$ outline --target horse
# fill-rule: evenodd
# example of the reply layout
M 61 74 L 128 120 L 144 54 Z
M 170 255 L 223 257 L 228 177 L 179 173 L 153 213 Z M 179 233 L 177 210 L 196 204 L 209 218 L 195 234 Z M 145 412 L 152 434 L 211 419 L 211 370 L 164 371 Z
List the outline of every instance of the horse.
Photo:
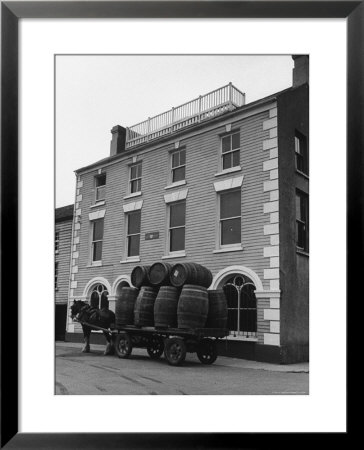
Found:
M 75 300 L 71 306 L 71 319 L 81 322 L 85 344 L 81 352 L 90 353 L 90 339 L 91 331 L 98 329 L 87 325 L 82 324 L 82 322 L 86 322 L 92 325 L 106 329 L 111 329 L 115 327 L 115 313 L 107 308 L 99 308 L 90 306 L 88 303 L 80 300 Z M 107 344 L 103 355 L 114 355 L 115 349 L 110 333 L 103 331 L 103 333 L 107 341 Z

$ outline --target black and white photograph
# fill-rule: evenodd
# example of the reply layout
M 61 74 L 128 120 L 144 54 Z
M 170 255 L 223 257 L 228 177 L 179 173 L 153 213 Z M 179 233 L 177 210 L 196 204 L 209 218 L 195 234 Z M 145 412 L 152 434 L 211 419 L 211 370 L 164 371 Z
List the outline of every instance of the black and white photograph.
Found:
M 56 54 L 54 58 L 55 140 L 54 316 L 55 324 L 55 395 L 309 395 L 309 252 L 310 248 L 309 183 L 309 54 L 128 55 L 118 54 Z
M 6 1 L 1 2 L 1 292 L 1 448 L 255 448 L 303 444 L 321 434 L 335 434 L 335 442 L 348 434 L 348 323 L 348 299 L 362 272 L 356 253 L 362 248 L 362 120 L 364 6 L 362 1 L 163 1 Z

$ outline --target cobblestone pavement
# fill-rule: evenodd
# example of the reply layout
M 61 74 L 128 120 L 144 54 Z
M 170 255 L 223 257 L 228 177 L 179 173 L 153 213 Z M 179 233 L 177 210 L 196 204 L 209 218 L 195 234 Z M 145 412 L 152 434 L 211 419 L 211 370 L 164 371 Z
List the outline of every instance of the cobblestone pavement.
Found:
M 56 371 L 55 390 L 56 394 L 67 395 L 79 394 L 90 395 L 201 395 L 257 394 L 272 395 L 304 395 L 309 393 L 309 383 L 308 364 L 277 365 L 244 360 L 226 357 L 219 357 L 213 365 L 202 365 L 195 354 L 188 354 L 184 366 L 174 367 L 169 365 L 163 357 L 156 361 L 149 357 L 145 349 L 134 349 L 129 359 L 120 359 L 115 356 L 103 356 L 104 346 L 92 345 L 91 353 L 85 354 L 81 352 L 82 344 L 74 343 L 56 342 Z

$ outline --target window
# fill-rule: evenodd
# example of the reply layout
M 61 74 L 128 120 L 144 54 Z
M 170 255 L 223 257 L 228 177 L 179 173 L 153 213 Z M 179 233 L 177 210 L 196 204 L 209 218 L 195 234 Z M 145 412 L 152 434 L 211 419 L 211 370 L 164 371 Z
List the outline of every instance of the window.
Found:
M 97 202 L 105 200 L 106 180 L 106 174 L 102 174 L 97 176 L 95 178 L 96 198 L 95 196 L 96 203 Z
M 186 201 L 182 201 L 180 202 L 172 203 L 169 207 L 169 252 L 179 252 L 185 250 L 185 227 L 186 205 Z
M 104 223 L 104 219 L 100 219 L 92 222 L 92 262 L 101 261 L 102 259 L 102 249 L 103 239 Z
M 131 212 L 127 214 L 127 257 L 139 256 L 140 252 L 140 241 L 141 219 L 141 211 Z
M 93 287 L 90 297 L 90 306 L 102 309 L 103 308 L 107 308 L 108 310 L 109 305 L 108 296 L 109 294 L 106 287 L 102 284 L 98 284 Z
M 233 167 L 240 166 L 240 132 L 238 132 L 222 137 L 221 141 L 222 155 L 222 169 L 225 170 Z
M 60 232 L 58 231 L 56 232 L 55 233 L 55 252 L 56 254 L 59 253 L 59 244 Z
M 142 167 L 142 163 L 137 163 L 139 164 L 132 165 L 130 168 L 130 193 L 142 192 L 141 191 L 141 187 Z
M 296 169 L 301 172 L 305 174 L 308 174 L 308 161 L 307 142 L 307 138 L 302 134 L 297 131 L 296 130 L 295 137 L 295 153 Z
M 241 190 L 235 190 L 220 194 L 220 246 L 231 246 L 241 243 Z
M 308 195 L 298 190 L 296 192 L 296 244 L 299 249 L 306 251 L 308 251 Z
M 243 336 L 247 338 L 256 337 L 257 333 L 257 302 L 255 294 L 256 287 L 250 279 L 244 275 L 237 274 L 230 277 L 225 283 L 223 287 L 227 302 L 228 310 L 228 322 L 227 326 L 231 334 L 235 336 Z
M 185 180 L 186 157 L 186 150 L 179 150 L 179 151 L 172 153 L 172 183 Z
M 58 264 L 60 263 L 56 262 L 55 263 L 55 290 L 59 289 L 58 288 Z

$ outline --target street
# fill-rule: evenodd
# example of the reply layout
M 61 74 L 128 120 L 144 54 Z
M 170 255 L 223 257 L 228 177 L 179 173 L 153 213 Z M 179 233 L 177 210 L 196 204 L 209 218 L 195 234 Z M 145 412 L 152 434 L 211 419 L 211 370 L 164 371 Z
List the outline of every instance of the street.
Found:
M 96 345 L 91 345 L 91 353 L 81 353 L 82 343 L 56 342 L 56 370 L 55 393 L 61 395 L 189 395 L 246 395 L 250 394 L 263 395 L 307 395 L 309 391 L 309 382 L 308 363 L 285 365 L 278 365 L 219 356 L 213 365 L 202 365 L 196 355 L 188 353 L 184 365 L 177 367 L 170 366 L 163 356 L 158 360 L 152 360 L 148 355 L 145 349 L 136 348 L 128 359 L 120 359 L 115 356 L 103 356 L 104 346 Z

